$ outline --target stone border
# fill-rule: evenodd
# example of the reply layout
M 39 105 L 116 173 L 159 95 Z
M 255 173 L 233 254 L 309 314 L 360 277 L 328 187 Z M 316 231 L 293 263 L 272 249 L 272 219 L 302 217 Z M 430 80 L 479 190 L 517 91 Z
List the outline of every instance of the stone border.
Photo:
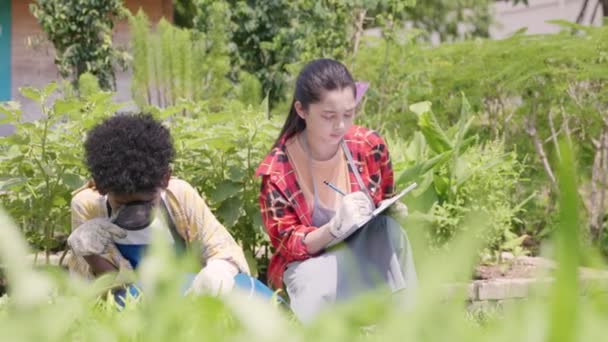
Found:
M 500 278 L 489 280 L 477 280 L 467 284 L 462 283 L 458 284 L 451 284 L 446 287 L 446 298 L 453 296 L 455 292 L 465 290 L 466 292 L 466 299 L 471 302 L 490 301 L 498 301 L 527 298 L 534 293 L 544 295 L 548 294 L 548 290 L 555 280 L 550 277 L 544 277 L 542 278 L 516 278 L 510 279 L 504 278 Z M 580 295 L 586 295 L 592 293 L 602 292 L 608 293 L 608 274 L 602 272 L 602 274 L 590 275 L 580 277 L 579 286 Z

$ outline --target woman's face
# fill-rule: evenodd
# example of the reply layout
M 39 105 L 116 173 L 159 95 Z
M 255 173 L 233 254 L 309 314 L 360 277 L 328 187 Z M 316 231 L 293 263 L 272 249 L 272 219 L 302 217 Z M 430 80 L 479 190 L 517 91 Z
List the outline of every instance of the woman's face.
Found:
M 305 110 L 300 102 L 296 101 L 295 108 L 298 113 L 306 122 L 306 128 L 310 142 L 318 146 L 322 144 L 333 147 L 337 145 L 353 124 L 356 104 L 354 93 L 352 88 L 348 88 L 325 91 L 320 102 L 310 104 Z

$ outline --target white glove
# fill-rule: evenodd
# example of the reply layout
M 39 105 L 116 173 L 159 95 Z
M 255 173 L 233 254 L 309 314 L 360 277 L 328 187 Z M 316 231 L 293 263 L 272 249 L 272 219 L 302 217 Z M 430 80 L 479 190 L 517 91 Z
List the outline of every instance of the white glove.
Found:
M 197 274 L 186 294 L 193 293 L 199 295 L 204 293 L 214 296 L 222 295 L 231 291 L 234 286 L 234 278 L 238 272 L 238 268 L 230 262 L 222 259 L 215 259 L 208 262 L 206 266 Z
M 340 205 L 335 215 L 326 225 L 330 233 L 335 239 L 327 245 L 329 247 L 345 239 L 361 227 L 358 226 L 370 217 L 374 209 L 374 204 L 368 196 L 359 190 L 358 192 L 350 193 L 343 197 Z
M 103 218 L 95 218 L 85 222 L 76 228 L 70 235 L 67 242 L 75 255 L 79 256 L 96 255 L 100 255 L 105 253 L 110 245 L 113 244 L 115 239 L 127 237 L 127 231 L 110 222 L 109 219 Z
M 406 218 L 409 214 L 409 211 L 407 206 L 403 203 L 399 201 L 397 201 L 391 205 L 385 212 L 385 214 L 397 220 L 401 220 Z M 383 200 L 378 204 L 379 208 L 383 203 L 383 202 L 388 200 Z

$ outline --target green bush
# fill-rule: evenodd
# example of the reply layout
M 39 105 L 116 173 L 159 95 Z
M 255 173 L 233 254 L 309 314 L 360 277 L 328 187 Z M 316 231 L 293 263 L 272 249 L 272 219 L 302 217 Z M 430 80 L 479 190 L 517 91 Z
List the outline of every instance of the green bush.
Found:
M 511 232 L 520 212 L 520 207 L 513 201 L 513 195 L 521 178 L 521 166 L 518 162 L 515 153 L 505 153 L 503 144 L 498 141 L 490 141 L 483 145 L 474 145 L 460 156 L 454 170 L 445 165 L 437 170 L 434 176 L 436 186 L 441 183 L 439 179 L 448 177 L 452 173 L 470 173 L 467 179 L 462 182 L 451 197 L 443 203 L 437 202 L 432 207 L 430 212 L 433 217 L 433 222 L 430 239 L 434 246 L 444 246 L 452 240 L 462 226 L 462 221 L 469 213 L 481 212 L 487 219 L 487 229 L 481 233 L 484 241 L 492 250 L 499 250 L 502 243 L 507 242 Z
M 529 180 L 525 186 L 519 185 L 514 193 L 516 203 L 525 201 L 530 195 L 530 187 L 536 191 L 535 196 L 523 206 L 516 234 L 529 234 L 537 240 L 544 238 L 554 229 L 556 222 L 557 177 L 555 167 L 561 161 L 557 142 L 561 137 L 573 142 L 582 167 L 581 178 L 589 237 L 599 243 L 606 208 L 600 204 L 606 195 L 600 180 L 605 179 L 608 171 L 601 163 L 607 145 L 597 144 L 608 136 L 608 127 L 604 119 L 605 105 L 608 101 L 608 27 L 587 27 L 561 22 L 553 22 L 563 27 L 563 32 L 552 35 L 529 35 L 517 34 L 505 40 L 476 40 L 442 45 L 434 47 L 419 43 L 415 34 L 402 41 L 388 41 L 368 37 L 356 57 L 353 68 L 357 79 L 370 81 L 371 85 L 363 104 L 363 121 L 368 125 L 377 128 L 400 139 L 411 137 L 417 129 L 417 116 L 407 109 L 412 103 L 432 99 L 436 120 L 445 127 L 456 124 L 460 117 L 461 94 L 465 93 L 477 118 L 472 124 L 471 131 L 479 136 L 480 142 L 499 140 L 504 142 L 505 151 L 516 151 L 519 162 L 525 166 L 522 177 Z
M 308 0 L 292 1 L 259 1 L 225 0 L 219 1 L 198 0 L 193 1 L 197 8 L 193 20 L 194 27 L 201 32 L 208 32 L 211 23 L 215 21 L 212 17 L 214 6 L 222 6 L 226 17 L 230 22 L 226 23 L 224 32 L 232 44 L 231 55 L 233 69 L 242 69 L 253 75 L 261 81 L 264 93 L 269 94 L 271 106 L 289 96 L 288 91 L 292 75 L 306 62 L 318 57 L 328 57 L 348 61 L 356 52 L 364 29 L 371 27 L 383 27 L 388 32 L 402 25 L 404 9 L 415 4 L 413 0 L 354 1 L 312 1 Z
M 96 76 L 99 80 L 101 87 L 106 90 L 115 89 L 116 85 L 114 69 L 114 63 L 123 65 L 128 57 L 121 51 L 112 45 L 112 33 L 114 22 L 126 13 L 121 0 L 92 1 L 88 0 L 78 0 L 57 2 L 53 0 L 38 0 L 30 6 L 30 10 L 53 45 L 56 52 L 55 62 L 62 76 L 71 78 L 75 86 L 81 74 L 89 72 Z
M 411 106 L 411 111 L 418 116 L 417 126 L 419 131 L 415 132 L 410 140 L 406 142 L 389 133 L 389 143 L 391 147 L 393 163 L 396 172 L 398 188 L 402 188 L 415 181 L 419 184 L 413 195 L 408 197 L 406 201 L 412 210 L 414 219 L 409 226 L 420 225 L 425 232 L 427 244 L 434 248 L 448 248 L 462 228 L 467 226 L 462 221 L 473 213 L 484 216 L 486 220 L 485 230 L 477 232 L 484 245 L 492 251 L 516 248 L 520 246 L 513 240 L 519 237 L 513 233 L 524 203 L 514 196 L 522 180 L 523 165 L 519 161 L 515 152 L 506 152 L 502 141 L 497 140 L 480 142 L 480 136 L 470 129 L 477 117 L 473 114 L 466 98 L 462 97 L 459 122 L 445 130 L 436 118 L 429 102 L 418 103 Z
M 258 201 L 260 186 L 260 179 L 254 175 L 258 165 L 269 150 L 279 132 L 280 123 L 267 119 L 267 113 L 260 108 L 245 106 L 235 101 L 226 102 L 219 110 L 216 105 L 211 108 L 204 102 L 184 102 L 163 110 L 154 110 L 159 117 L 166 119 L 170 127 L 176 146 L 177 157 L 174 163 L 174 173 L 188 181 L 201 192 L 218 218 L 241 244 L 250 263 L 252 273 L 264 272 L 268 261 L 269 245 L 262 224 Z M 185 113 L 188 115 L 174 115 L 177 113 Z
M 137 104 L 141 106 L 152 105 L 167 107 L 174 105 L 181 99 L 194 101 L 222 99 L 225 97 L 236 98 L 239 94 L 231 89 L 233 85 L 229 77 L 232 71 L 229 55 L 229 42 L 225 30 L 227 25 L 223 7 L 215 4 L 209 14 L 208 30 L 203 32 L 175 27 L 164 19 L 159 22 L 155 31 L 151 31 L 151 23 L 145 13 L 141 10 L 135 15 L 130 15 L 129 23 L 132 34 L 133 72 L 132 93 Z M 261 91 L 254 95 L 256 99 L 261 97 Z M 251 85 L 251 79 L 247 78 L 247 82 Z
M 82 92 L 80 98 L 69 95 L 53 100 L 59 93 L 74 94 L 73 89 L 68 84 L 60 87 L 54 82 L 41 89 L 26 87 L 19 89 L 25 97 L 37 103 L 43 114 L 41 119 L 29 122 L 23 119 L 20 104 L 13 102 L 0 103 L 0 113 L 4 115 L 3 122 L 15 125 L 16 129 L 12 135 L 0 137 L 0 195 L 4 207 L 15 219 L 29 238 L 37 247 L 48 250 L 56 244 L 54 237 L 55 232 L 69 232 L 69 205 L 72 191 L 83 184 L 86 174 L 82 160 L 82 144 L 86 130 L 94 125 L 100 119 L 112 114 L 121 106 L 114 103 L 110 92 L 96 92 L 86 95 Z M 83 84 L 97 82 L 93 75 L 87 82 L 88 77 L 83 74 Z
M 123 105 L 112 102 L 112 92 L 80 92 L 81 97 L 74 97 L 70 86 L 58 90 L 57 85 L 53 83 L 43 89 L 21 88 L 24 95 L 40 104 L 44 117 L 38 121 L 26 122 L 21 119 L 21 112 L 17 103 L 11 102 L 0 104 L 0 112 L 6 116 L 2 121 L 16 125 L 16 132 L 8 137 L 0 137 L 0 196 L 7 211 L 16 219 L 23 231 L 34 245 L 47 250 L 56 246 L 55 232 L 69 232 L 69 205 L 72 191 L 81 186 L 89 176 L 83 162 L 83 142 L 86 131 L 104 118 L 114 114 Z M 267 264 L 269 251 L 261 221 L 258 204 L 259 180 L 253 173 L 279 133 L 279 123 L 269 120 L 267 108 L 242 104 L 236 100 L 215 101 L 213 105 L 206 101 L 195 102 L 179 100 L 177 104 L 164 109 L 152 106 L 145 108 L 170 126 L 177 153 L 173 167 L 175 175 L 191 182 L 207 200 L 219 219 L 243 246 L 253 271 L 263 273 Z M 85 75 L 81 78 L 82 90 L 95 88 L 96 78 Z M 55 101 L 50 100 L 55 95 L 60 96 Z

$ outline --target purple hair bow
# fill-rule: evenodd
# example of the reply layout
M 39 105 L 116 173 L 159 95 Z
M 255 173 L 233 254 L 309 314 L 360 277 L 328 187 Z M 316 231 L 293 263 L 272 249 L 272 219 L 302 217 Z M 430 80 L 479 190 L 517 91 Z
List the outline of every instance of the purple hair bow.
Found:
M 369 86 L 369 82 L 361 81 L 355 83 L 356 89 L 356 104 L 360 104 L 359 103 L 362 99 L 366 91 L 368 90 Z

